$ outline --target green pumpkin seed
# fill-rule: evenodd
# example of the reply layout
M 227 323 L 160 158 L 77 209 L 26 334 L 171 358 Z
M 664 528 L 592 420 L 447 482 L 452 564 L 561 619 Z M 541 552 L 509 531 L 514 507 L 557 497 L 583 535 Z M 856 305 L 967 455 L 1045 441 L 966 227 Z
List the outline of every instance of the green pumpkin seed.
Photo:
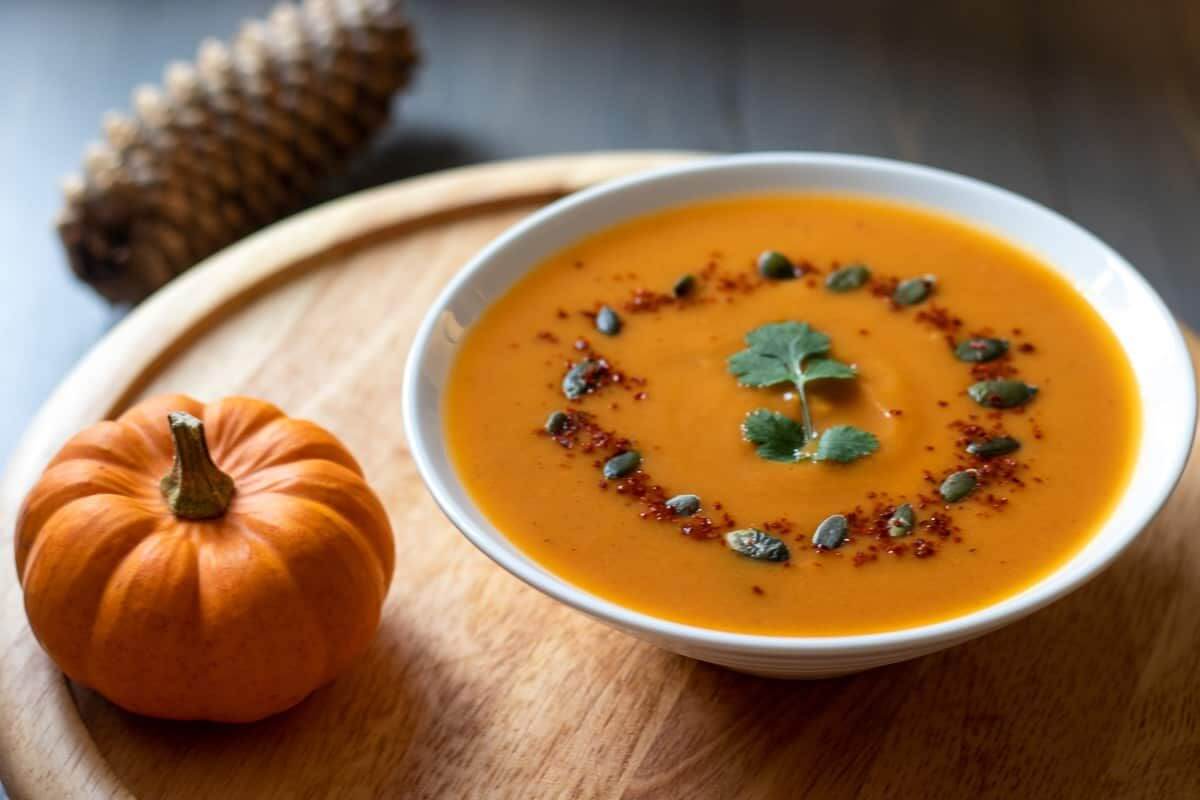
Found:
M 844 543 L 848 535 L 848 520 L 844 515 L 836 514 L 828 517 L 819 524 L 814 533 L 812 540 L 814 546 L 828 550 L 837 549 Z
M 1001 436 L 978 442 L 972 442 L 966 446 L 966 451 L 970 454 L 975 455 L 981 458 L 990 458 L 1009 454 L 1020 448 L 1020 442 L 1014 438 L 1006 436 Z
M 614 310 L 605 304 L 598 312 L 595 319 L 595 326 L 597 330 L 603 334 L 610 336 L 615 336 L 620 332 L 622 325 L 622 320 Z
M 916 520 L 914 511 L 911 504 L 906 503 L 899 506 L 888 520 L 888 532 L 890 537 L 895 538 L 899 538 L 907 536 L 911 533 L 915 525 Z
M 1005 354 L 1009 348 L 1009 344 L 1006 340 L 993 338 L 978 337 L 966 340 L 958 344 L 955 349 L 955 355 L 960 361 L 978 363 L 991 361 Z
M 767 250 L 760 254 L 757 262 L 758 270 L 763 277 L 772 280 L 789 280 L 796 278 L 796 272 L 793 263 L 785 256 L 779 252 Z
M 665 501 L 665 505 L 677 516 L 691 516 L 695 514 L 700 510 L 701 504 L 700 498 L 696 495 L 692 494 L 679 494 Z
M 734 551 L 748 558 L 774 562 L 781 562 L 789 560 L 790 554 L 788 547 L 783 541 L 760 530 L 753 528 L 730 531 L 725 537 L 726 544 Z
M 601 364 L 596 360 L 585 359 L 571 367 L 563 378 L 562 385 L 562 390 L 567 399 L 577 399 L 595 388 L 598 376 L 602 370 Z
M 1018 380 L 1006 379 L 992 379 L 978 382 L 969 387 L 968 393 L 971 398 L 981 405 L 992 408 L 1010 408 L 1023 405 L 1033 399 L 1037 392 L 1038 388 Z
M 556 436 L 565 431 L 569 423 L 569 416 L 564 412 L 560 410 L 551 413 L 547 419 L 544 426 L 545 431 L 550 434 Z
M 678 279 L 674 284 L 672 288 L 672 293 L 675 298 L 683 298 L 691 295 L 695 290 L 697 281 L 694 275 L 690 274 L 685 274 Z
M 614 480 L 625 476 L 637 469 L 641 462 L 641 457 L 638 452 L 630 450 L 619 454 L 609 459 L 603 466 L 603 474 L 605 479 Z
M 944 500 L 948 503 L 955 503 L 967 497 L 978 485 L 978 473 L 974 470 L 965 470 L 951 474 L 945 479 L 939 488 L 939 492 Z
M 826 278 L 825 285 L 829 290 L 840 293 L 848 292 L 860 288 L 866 284 L 870 277 L 870 269 L 864 264 L 854 264 L 839 269 L 833 272 Z
M 929 275 L 904 280 L 899 283 L 893 293 L 892 299 L 898 306 L 909 306 L 919 304 L 928 298 L 932 291 L 935 281 L 934 277 Z

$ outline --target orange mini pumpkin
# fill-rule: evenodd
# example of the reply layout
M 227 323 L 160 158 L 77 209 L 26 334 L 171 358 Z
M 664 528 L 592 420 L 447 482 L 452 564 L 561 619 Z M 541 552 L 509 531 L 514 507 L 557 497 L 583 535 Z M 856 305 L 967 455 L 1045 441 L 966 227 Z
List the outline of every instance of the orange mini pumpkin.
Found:
M 136 405 L 115 421 L 103 421 L 77 434 L 59 452 L 26 498 L 16 525 L 16 560 L 30 626 L 49 655 L 68 676 L 130 711 L 157 717 L 247 722 L 287 709 L 333 678 L 367 647 L 377 626 L 394 565 L 392 534 L 384 508 L 365 482 L 357 462 L 334 436 L 313 423 L 289 418 L 272 404 L 237 396 L 206 405 L 184 396 L 163 396 Z

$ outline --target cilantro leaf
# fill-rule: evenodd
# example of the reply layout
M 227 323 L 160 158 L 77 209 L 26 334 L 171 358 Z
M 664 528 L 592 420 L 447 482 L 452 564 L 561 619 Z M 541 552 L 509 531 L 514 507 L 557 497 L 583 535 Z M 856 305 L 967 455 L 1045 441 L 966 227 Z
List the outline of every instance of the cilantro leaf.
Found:
M 763 408 L 759 408 L 749 413 L 741 425 L 744 439 L 758 445 L 756 451 L 759 456 L 768 460 L 787 463 L 793 463 L 806 458 L 803 451 L 808 441 L 803 426 L 779 412 Z
M 766 387 L 789 381 L 796 383 L 801 382 L 803 362 L 808 357 L 827 354 L 831 346 L 829 336 L 811 328 L 807 323 L 782 322 L 764 325 L 750 332 L 746 337 L 748 348 L 730 357 L 728 361 L 729 368 L 743 386 Z
M 849 425 L 840 425 L 829 428 L 821 435 L 814 461 L 831 461 L 841 463 L 848 463 L 871 454 L 879 449 L 879 441 L 874 434 Z
M 738 377 L 740 384 L 751 387 L 767 387 L 793 381 L 793 374 L 785 362 L 772 356 L 767 356 L 748 348 L 729 357 L 728 366 L 731 373 Z
M 804 368 L 801 377 L 801 384 L 821 379 L 852 379 L 858 376 L 856 370 L 852 367 L 836 360 L 822 357 L 811 359 Z
M 763 325 L 747 334 L 745 342 L 755 349 L 780 353 L 781 357 L 789 355 L 800 361 L 811 355 L 820 355 L 828 352 L 831 345 L 830 337 L 823 333 L 813 329 L 806 323 L 789 321 Z
M 805 391 L 809 382 L 827 379 L 852 379 L 857 377 L 857 369 L 828 356 L 831 345 L 830 337 L 802 322 L 781 322 L 764 325 L 746 335 L 747 348 L 728 358 L 728 369 L 746 387 L 768 387 L 790 382 L 795 388 L 800 407 L 801 420 L 797 423 L 782 414 L 766 409 L 757 409 L 748 415 L 742 426 L 743 438 L 758 445 L 757 452 L 763 458 L 785 463 L 811 459 L 846 463 L 874 452 L 879 446 L 878 440 L 870 433 L 848 426 L 830 428 L 818 443 L 816 453 L 811 453 L 809 446 L 817 437 Z

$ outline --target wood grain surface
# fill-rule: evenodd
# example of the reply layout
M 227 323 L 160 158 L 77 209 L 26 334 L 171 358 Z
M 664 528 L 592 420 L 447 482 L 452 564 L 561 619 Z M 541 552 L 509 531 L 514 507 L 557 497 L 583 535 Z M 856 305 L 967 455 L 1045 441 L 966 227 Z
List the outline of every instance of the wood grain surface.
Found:
M 0 572 L 0 776 L 14 798 L 130 797 L 151 798 L 788 798 L 1167 798 L 1200 796 L 1200 539 L 1193 534 L 1200 507 L 1200 465 L 1193 459 L 1182 484 L 1159 519 L 1110 570 L 1076 593 L 1025 621 L 950 651 L 851 677 L 813 682 L 784 682 L 748 677 L 665 653 L 572 612 L 501 571 L 451 528 L 428 497 L 407 454 L 399 413 L 400 381 L 409 340 L 434 293 L 487 239 L 553 197 L 602 178 L 678 158 L 664 154 L 624 154 L 497 164 L 417 179 L 318 208 L 222 253 L 136 310 L 89 355 L 50 400 L 21 444 L 0 489 L 0 551 L 10 551 L 14 507 L 53 450 L 75 429 L 151 393 L 180 390 L 207 399 L 235 392 L 260 395 L 332 429 L 352 448 L 387 506 L 396 530 L 398 566 L 379 636 L 361 664 L 290 712 L 257 724 L 238 727 L 153 721 L 123 713 L 89 691 L 68 685 L 31 639 L 12 568 Z

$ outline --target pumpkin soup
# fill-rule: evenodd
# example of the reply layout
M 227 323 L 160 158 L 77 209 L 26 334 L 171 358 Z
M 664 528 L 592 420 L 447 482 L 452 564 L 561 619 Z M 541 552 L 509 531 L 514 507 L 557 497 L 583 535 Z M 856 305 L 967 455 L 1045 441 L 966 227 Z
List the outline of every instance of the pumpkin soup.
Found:
M 1032 257 L 992 235 L 926 211 L 861 198 L 804 194 L 734 197 L 660 212 L 594 235 L 535 267 L 471 326 L 453 365 L 445 398 L 446 434 L 455 468 L 475 503 L 527 556 L 588 591 L 659 618 L 737 632 L 782 635 L 838 635 L 893 630 L 946 619 L 993 603 L 1034 583 L 1078 551 L 1102 523 L 1127 481 L 1138 443 L 1139 410 L 1133 373 L 1112 331 L 1068 283 Z

